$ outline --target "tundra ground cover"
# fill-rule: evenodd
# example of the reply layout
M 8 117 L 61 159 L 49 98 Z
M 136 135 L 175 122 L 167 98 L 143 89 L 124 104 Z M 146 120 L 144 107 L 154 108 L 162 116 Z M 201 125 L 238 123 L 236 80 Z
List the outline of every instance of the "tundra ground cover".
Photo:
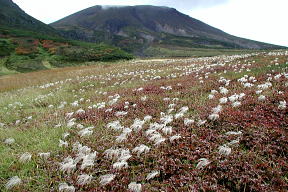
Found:
M 12 88 L 6 85 L 1 88 L 0 114 L 1 140 L 0 178 L 1 190 L 14 191 L 283 191 L 287 190 L 287 153 L 288 145 L 287 138 L 288 116 L 288 51 L 283 51 L 202 58 L 138 60 L 123 62 L 111 65 L 102 65 L 60 69 L 49 71 L 13 76 L 0 81 L 10 83 Z M 19 81 L 18 87 L 12 84 Z

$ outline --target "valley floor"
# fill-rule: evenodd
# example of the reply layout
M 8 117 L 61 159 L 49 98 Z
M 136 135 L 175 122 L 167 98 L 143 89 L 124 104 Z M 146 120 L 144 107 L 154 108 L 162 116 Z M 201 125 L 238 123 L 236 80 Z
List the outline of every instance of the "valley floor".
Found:
M 273 52 L 261 52 L 238 55 L 180 59 L 137 60 L 114 63 L 102 63 L 97 65 L 73 67 L 0 77 L 0 191 L 9 191 L 155 191 L 286 191 L 288 179 L 287 141 L 288 115 L 288 51 L 275 51 Z

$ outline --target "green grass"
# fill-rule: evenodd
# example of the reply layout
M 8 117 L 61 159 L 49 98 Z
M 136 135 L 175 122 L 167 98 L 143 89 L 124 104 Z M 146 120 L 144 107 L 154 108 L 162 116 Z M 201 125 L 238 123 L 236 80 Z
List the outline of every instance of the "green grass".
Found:
M 15 46 L 9 39 L 1 38 L 0 39 L 0 57 L 8 56 L 14 51 L 15 47 Z
M 18 73 L 19 72 L 8 69 L 7 68 L 5 65 L 5 64 L 7 60 L 7 59 L 6 57 L 2 58 L 4 57 L 0 58 L 0 76 L 9 75 Z
M 52 152 L 53 162 L 49 162 L 47 166 L 53 166 L 57 170 L 57 163 L 59 163 L 59 156 L 67 156 L 68 149 L 58 148 L 59 140 L 64 132 L 78 130 L 69 130 L 66 126 L 65 113 L 74 111 L 80 108 L 86 109 L 93 104 L 104 101 L 111 94 L 148 85 L 138 77 L 128 83 L 111 87 L 115 82 L 124 80 L 128 77 L 123 76 L 116 79 L 107 80 L 105 84 L 100 84 L 101 80 L 96 79 L 85 81 L 76 80 L 76 76 L 84 77 L 94 75 L 106 75 L 111 73 L 116 75 L 122 71 L 137 71 L 145 69 L 166 69 L 153 74 L 163 76 L 178 72 L 172 67 L 177 66 L 185 66 L 185 60 L 175 61 L 175 63 L 167 64 L 163 58 L 162 62 L 147 62 L 143 61 L 138 64 L 128 61 L 108 62 L 110 63 L 101 62 L 96 65 L 92 61 L 90 66 L 74 67 L 70 67 L 10 76 L 8 82 L 0 78 L 0 84 L 7 84 L 8 87 L 0 89 L 0 122 L 7 124 L 8 126 L 0 129 L 0 142 L 11 137 L 15 139 L 16 143 L 10 146 L 0 143 L 0 186 L 13 176 L 17 175 L 23 180 L 23 184 L 19 188 L 15 188 L 15 191 L 43 191 L 48 190 L 58 185 L 58 182 L 63 180 L 63 177 L 52 174 L 49 169 L 45 165 L 36 155 L 40 152 Z M 186 94 L 182 94 L 178 91 L 166 93 L 172 98 L 177 97 L 182 97 L 181 100 L 184 104 L 192 103 L 198 106 L 205 106 L 208 94 L 207 89 L 203 89 L 201 84 L 192 84 L 195 82 L 187 82 L 189 92 Z M 238 73 L 230 72 L 220 75 L 227 78 L 232 79 L 241 77 L 246 74 L 253 75 L 260 75 L 272 70 L 279 71 L 287 67 L 287 64 L 281 64 L 278 66 L 272 65 L 272 67 L 267 66 L 254 68 L 249 72 Z M 185 81 L 185 77 L 180 77 L 177 79 L 165 79 L 148 82 L 148 84 L 152 84 L 157 87 L 164 85 L 176 84 L 176 81 Z M 99 139 L 109 141 L 114 137 L 107 129 L 103 129 L 104 121 L 97 121 L 97 131 L 104 136 Z M 45 89 L 41 89 L 31 86 L 68 79 L 73 79 L 66 84 L 60 85 Z M 29 152 L 33 154 L 32 161 L 24 165 L 18 162 L 18 158 L 25 152 Z M 84 103 L 77 107 L 72 107 L 70 103 L 80 98 L 91 99 L 91 103 Z M 137 100 L 136 96 L 132 94 L 121 95 L 121 101 L 133 100 Z M 95 144 L 99 142 L 97 137 L 98 133 L 84 140 Z M 161 102 L 166 95 L 154 95 L 148 99 Z M 191 109 L 187 115 L 197 118 L 200 113 L 197 109 Z M 19 119 L 21 120 L 32 115 L 33 119 L 14 126 L 15 121 Z M 262 60 L 257 57 L 251 57 L 248 61 L 256 60 L 257 63 L 269 63 L 271 60 Z M 47 95 L 52 92 L 54 95 L 46 97 L 39 102 L 34 101 L 40 95 Z M 16 102 L 21 102 L 24 106 L 15 108 L 7 106 Z M 65 101 L 69 104 L 62 109 L 57 109 L 61 101 Z M 108 91 L 107 96 L 99 95 L 95 91 Z M 44 49 L 38 50 L 44 58 L 48 55 Z M 162 104 L 156 106 L 164 110 L 166 105 Z M 53 127 L 59 123 L 64 125 L 58 128 Z M 54 105 L 54 108 L 47 108 L 50 104 Z M 6 191 L 2 186 L 1 191 Z M 216 75 L 212 78 L 218 78 Z
M 174 47 L 169 47 L 154 45 L 156 46 L 150 47 L 144 52 L 146 56 L 153 57 L 207 57 L 221 55 L 226 55 L 243 54 L 248 53 L 255 52 L 255 50 L 247 50 L 227 49 L 212 49 L 202 48 Z
M 240 73 L 231 72 L 231 71 L 224 74 L 220 74 L 224 77 L 230 79 L 237 79 L 243 77 L 244 75 L 253 76 L 258 76 L 262 74 L 268 73 L 270 71 L 281 72 L 285 69 L 286 69 L 288 64 L 286 63 L 282 63 L 284 64 L 274 65 L 270 65 L 261 66 L 254 68 L 253 68 L 249 71 L 244 71 Z M 263 62 L 263 60 L 259 60 L 259 57 L 255 58 L 253 58 L 250 60 L 257 61 L 258 59 L 258 62 Z
M 44 95 L 48 93 L 47 90 L 33 89 L 28 89 L 26 90 L 20 91 L 26 95 L 19 97 L 18 92 L 10 93 L 1 93 L 0 110 L 0 118 L 2 123 L 9 124 L 13 124 L 17 120 L 23 121 L 23 119 L 31 115 L 33 120 L 27 120 L 27 123 L 19 125 L 14 125 L 13 128 L 0 128 L 0 140 L 1 142 L 8 138 L 14 138 L 16 142 L 11 146 L 4 145 L 2 142 L 0 145 L 0 151 L 1 155 L 0 162 L 0 186 L 13 176 L 17 175 L 22 178 L 25 188 L 22 190 L 33 191 L 41 191 L 50 187 L 47 182 L 50 178 L 49 174 L 43 167 L 39 167 L 39 160 L 37 156 L 39 152 L 52 152 L 54 156 L 62 150 L 58 146 L 59 140 L 64 132 L 65 132 L 69 129 L 64 126 L 58 128 L 54 128 L 54 126 L 59 123 L 66 125 L 63 119 L 48 114 L 53 113 L 53 109 L 47 108 L 34 101 L 34 99 L 40 95 Z M 42 102 L 57 105 L 64 97 L 68 101 L 72 102 L 73 98 L 69 98 L 69 94 L 65 92 L 55 92 L 55 96 L 43 100 Z M 28 151 L 33 155 L 32 161 L 26 164 L 22 164 L 18 162 L 20 155 Z M 16 103 L 16 101 L 21 103 L 24 106 L 13 108 L 5 108 L 10 104 Z M 6 191 L 4 188 L 0 187 L 0 191 Z
M 159 44 L 166 46 L 168 45 L 176 47 L 193 48 L 207 48 L 219 49 L 227 48 L 225 49 L 233 48 L 231 49 L 241 48 L 241 47 L 235 44 L 217 40 L 212 39 L 203 37 L 189 37 L 179 36 L 168 34 L 162 33 L 162 38 Z
M 56 35 L 47 35 L 40 33 L 22 29 L 10 28 L 0 28 L 0 61 L 1 59 L 0 68 L 0 75 L 4 75 L 14 73 L 14 71 L 21 72 L 29 72 L 59 67 L 83 65 L 87 62 L 96 61 L 105 61 L 128 60 L 133 58 L 133 56 L 118 48 L 101 43 L 97 44 L 79 41 L 65 39 Z M 41 41 L 44 40 L 53 40 L 55 52 L 51 52 L 43 47 L 41 43 L 35 46 L 34 41 Z M 3 56 L 6 56 L 6 59 L 2 59 Z
M 12 36 L 17 37 L 33 37 L 39 39 L 46 39 L 58 41 L 62 41 L 65 42 L 65 39 L 55 33 L 54 34 L 48 33 L 48 35 L 40 32 L 24 29 L 19 28 L 15 27 L 6 27 L 0 26 L 0 34 Z
M 1 155 L 0 164 L 1 164 L 0 169 L 1 177 L 0 181 L 2 184 L 8 179 L 16 175 L 22 178 L 25 185 L 26 190 L 33 191 L 40 191 L 48 187 L 48 183 L 45 182 L 49 179 L 49 174 L 43 169 L 38 167 L 39 164 L 37 158 L 35 158 L 39 152 L 45 152 L 56 151 L 56 154 L 59 149 L 58 145 L 59 139 L 64 132 L 68 128 L 61 127 L 56 129 L 50 126 L 45 127 L 31 127 L 26 130 L 17 129 L 1 130 L 0 140 L 11 137 L 15 139 L 17 142 L 10 147 L 4 146 L 2 143 L 0 146 Z M 18 162 L 18 158 L 27 151 L 32 152 L 34 157 L 31 162 L 24 164 Z M 5 190 L 0 188 L 1 190 Z M 21 134 L 18 133 L 21 132 Z

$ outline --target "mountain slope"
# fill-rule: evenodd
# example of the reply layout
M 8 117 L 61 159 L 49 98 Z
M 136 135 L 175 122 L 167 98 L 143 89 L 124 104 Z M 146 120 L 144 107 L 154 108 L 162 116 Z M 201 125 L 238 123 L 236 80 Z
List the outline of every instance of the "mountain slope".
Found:
M 1 28 L 5 28 L 21 30 L 33 31 L 35 33 L 39 33 L 47 35 L 55 36 L 59 36 L 57 31 L 48 25 L 45 24 L 41 22 L 27 14 L 20 8 L 11 0 L 0 0 L 0 26 Z
M 142 50 L 152 45 L 173 45 L 183 47 L 216 48 L 234 48 L 255 49 L 280 48 L 279 46 L 248 40 L 230 35 L 220 30 L 210 26 L 196 19 L 190 17 L 179 12 L 175 9 L 166 7 L 146 6 L 103 7 L 101 6 L 94 6 L 71 15 L 51 24 L 51 26 L 61 31 L 66 37 L 94 42 L 105 41 L 127 49 L 132 44 L 131 51 L 142 49 Z
M 90 43 L 71 40 L 68 40 L 60 36 L 59 32 L 53 28 L 35 19 L 27 14 L 14 3 L 10 0 L 0 0 L 0 76 L 10 74 L 21 72 L 27 72 L 52 68 L 69 66 L 74 65 L 82 65 L 87 62 L 102 61 L 107 61 L 123 59 L 131 59 L 133 56 L 118 48 L 110 45 Z

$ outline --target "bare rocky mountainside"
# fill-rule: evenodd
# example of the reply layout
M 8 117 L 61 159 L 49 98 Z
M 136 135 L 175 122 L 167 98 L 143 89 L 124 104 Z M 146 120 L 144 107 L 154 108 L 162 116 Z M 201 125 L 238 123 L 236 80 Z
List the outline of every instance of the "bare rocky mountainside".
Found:
M 182 13 L 173 8 L 152 6 L 124 6 L 120 7 L 94 6 L 71 15 L 51 24 L 51 26 L 61 31 L 64 36 L 75 39 L 93 42 L 108 42 L 132 52 L 144 50 L 151 46 L 207 48 L 222 48 L 255 49 L 268 49 L 279 48 L 279 46 L 264 43 L 241 38 L 233 36 Z

